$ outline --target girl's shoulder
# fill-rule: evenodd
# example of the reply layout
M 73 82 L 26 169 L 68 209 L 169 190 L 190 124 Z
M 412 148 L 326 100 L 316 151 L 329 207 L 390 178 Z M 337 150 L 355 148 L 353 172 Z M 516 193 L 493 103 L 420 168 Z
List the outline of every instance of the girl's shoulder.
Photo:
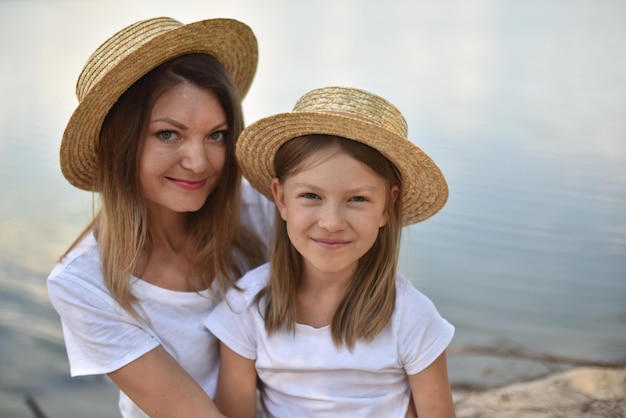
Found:
M 242 288 L 246 293 L 250 293 L 257 289 L 257 292 L 267 284 L 269 277 L 270 267 L 270 263 L 265 263 L 245 273 L 237 282 L 238 287 Z
M 396 273 L 395 283 L 397 296 L 401 296 L 407 292 L 409 293 L 422 295 L 421 293 L 414 285 L 410 280 L 400 273 Z
M 269 277 L 269 263 L 266 263 L 255 268 L 249 271 L 237 281 L 237 288 L 232 288 L 228 290 L 226 297 L 229 303 L 238 305 L 242 307 L 248 305 L 253 302 L 257 294 L 267 285 Z
M 418 312 L 430 311 L 435 309 L 434 305 L 430 298 L 419 290 L 416 287 L 411 281 L 401 274 L 399 272 L 396 276 L 396 310 L 410 311 L 414 314 Z

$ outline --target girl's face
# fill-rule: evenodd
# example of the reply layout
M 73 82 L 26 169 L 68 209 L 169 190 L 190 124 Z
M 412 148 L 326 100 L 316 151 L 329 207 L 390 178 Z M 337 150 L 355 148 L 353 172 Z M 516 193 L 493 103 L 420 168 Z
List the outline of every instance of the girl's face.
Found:
M 148 130 L 140 157 L 139 172 L 140 183 L 143 195 L 148 200 L 148 208 L 153 212 L 173 211 L 178 213 L 198 211 L 220 180 L 226 157 L 225 134 L 228 128 L 226 114 L 218 98 L 212 91 L 185 82 L 176 85 L 168 90 L 157 99 L 150 115 Z
M 273 179 L 272 186 L 274 198 L 282 218 L 286 222 L 288 234 L 291 242 L 303 257 L 307 278 L 314 274 L 337 274 L 343 277 L 351 277 L 358 261 L 372 246 L 377 238 L 379 228 L 386 224 L 386 204 L 389 191 L 386 182 L 366 165 L 343 152 L 332 150 L 320 160 L 310 157 L 302 163 L 303 169 L 281 182 L 277 179 Z

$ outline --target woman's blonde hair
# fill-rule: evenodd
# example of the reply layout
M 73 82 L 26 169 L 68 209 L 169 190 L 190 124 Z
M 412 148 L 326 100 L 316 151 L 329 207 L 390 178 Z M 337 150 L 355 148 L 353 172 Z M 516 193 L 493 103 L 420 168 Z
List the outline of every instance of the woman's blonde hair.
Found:
M 261 240 L 239 222 L 241 199 L 241 176 L 235 157 L 235 143 L 244 126 L 240 98 L 232 79 L 222 65 L 214 57 L 204 54 L 187 54 L 171 60 L 152 70 L 136 82 L 121 96 L 109 112 L 102 126 L 98 148 L 98 171 L 96 176 L 101 206 L 92 221 L 70 249 L 85 235 L 93 229 L 99 244 L 104 280 L 113 297 L 123 308 L 136 315 L 133 305 L 135 299 L 130 290 L 130 279 L 144 256 L 149 253 L 152 243 L 148 228 L 146 203 L 141 192 L 138 173 L 138 163 L 153 106 L 160 95 L 177 84 L 188 82 L 198 87 L 211 90 L 219 99 L 227 115 L 228 130 L 226 134 L 226 160 L 220 180 L 200 210 L 188 214 L 187 230 L 188 238 L 197 250 L 192 259 L 190 276 L 200 276 L 205 287 L 210 289 L 215 276 L 218 291 L 223 294 L 246 270 L 263 262 L 266 255 Z
M 378 335 L 389 322 L 395 307 L 395 279 L 401 235 L 401 198 L 392 199 L 391 188 L 396 185 L 401 191 L 401 175 L 394 165 L 375 149 L 356 141 L 334 136 L 320 135 L 308 135 L 288 140 L 277 152 L 274 159 L 274 169 L 277 177 L 281 182 L 303 169 L 305 160 L 318 152 L 331 150 L 345 153 L 365 164 L 387 182 L 386 224 L 380 228 L 374 245 L 361 258 L 343 299 L 339 304 L 331 323 L 331 335 L 336 346 L 344 344 L 351 350 L 358 340 L 370 341 Z M 276 213 L 274 246 L 271 255 L 270 281 L 257 297 L 257 304 L 265 297 L 266 303 L 263 312 L 266 330 L 270 334 L 282 327 L 295 331 L 296 317 L 296 295 L 303 269 L 302 257 L 290 242 L 285 221 Z

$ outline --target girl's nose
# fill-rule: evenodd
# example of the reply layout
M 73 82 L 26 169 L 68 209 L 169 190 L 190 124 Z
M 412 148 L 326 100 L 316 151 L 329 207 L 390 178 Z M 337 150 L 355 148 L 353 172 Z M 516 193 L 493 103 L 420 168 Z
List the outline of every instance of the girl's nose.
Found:
M 338 205 L 326 204 L 320 214 L 318 222 L 319 227 L 331 232 L 340 231 L 346 227 L 345 215 L 343 209 Z

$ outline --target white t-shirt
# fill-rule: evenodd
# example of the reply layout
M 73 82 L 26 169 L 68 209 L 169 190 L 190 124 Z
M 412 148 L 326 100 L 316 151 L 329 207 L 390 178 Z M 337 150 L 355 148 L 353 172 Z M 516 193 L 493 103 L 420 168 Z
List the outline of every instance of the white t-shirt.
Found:
M 256 370 L 263 385 L 262 399 L 268 417 L 405 417 L 410 396 L 410 388 L 407 376 L 423 371 L 446 349 L 453 337 L 454 327 L 441 317 L 431 301 L 402 276 L 396 277 L 396 306 L 389 325 L 370 343 L 358 342 L 351 353 L 346 347 L 338 348 L 333 344 L 329 326 L 317 328 L 297 323 L 295 333 L 285 329 L 277 331 L 268 337 L 259 308 L 253 302 L 254 297 L 267 283 L 270 265 L 266 264 L 247 273 L 238 283 L 243 292 L 232 289 L 227 293 L 228 304 L 221 302 L 211 313 L 205 323 L 213 334 L 239 355 L 255 361 Z M 264 308 L 264 299 L 261 303 L 261 313 Z
M 218 302 L 208 290 L 200 292 L 179 292 L 158 287 L 134 277 L 131 290 L 138 299 L 139 307 L 147 321 L 138 321 L 119 306 L 112 297 L 103 281 L 98 245 L 93 234 L 89 234 L 53 269 L 47 281 L 50 300 L 60 316 L 72 376 L 106 374 L 125 366 L 161 344 L 203 388 L 211 397 L 215 395 L 219 362 L 219 343 L 203 326 L 204 320 Z M 274 208 L 270 202 L 244 182 L 242 216 L 243 222 L 265 240 L 269 240 Z M 119 405 L 123 417 L 148 417 L 121 391 Z

